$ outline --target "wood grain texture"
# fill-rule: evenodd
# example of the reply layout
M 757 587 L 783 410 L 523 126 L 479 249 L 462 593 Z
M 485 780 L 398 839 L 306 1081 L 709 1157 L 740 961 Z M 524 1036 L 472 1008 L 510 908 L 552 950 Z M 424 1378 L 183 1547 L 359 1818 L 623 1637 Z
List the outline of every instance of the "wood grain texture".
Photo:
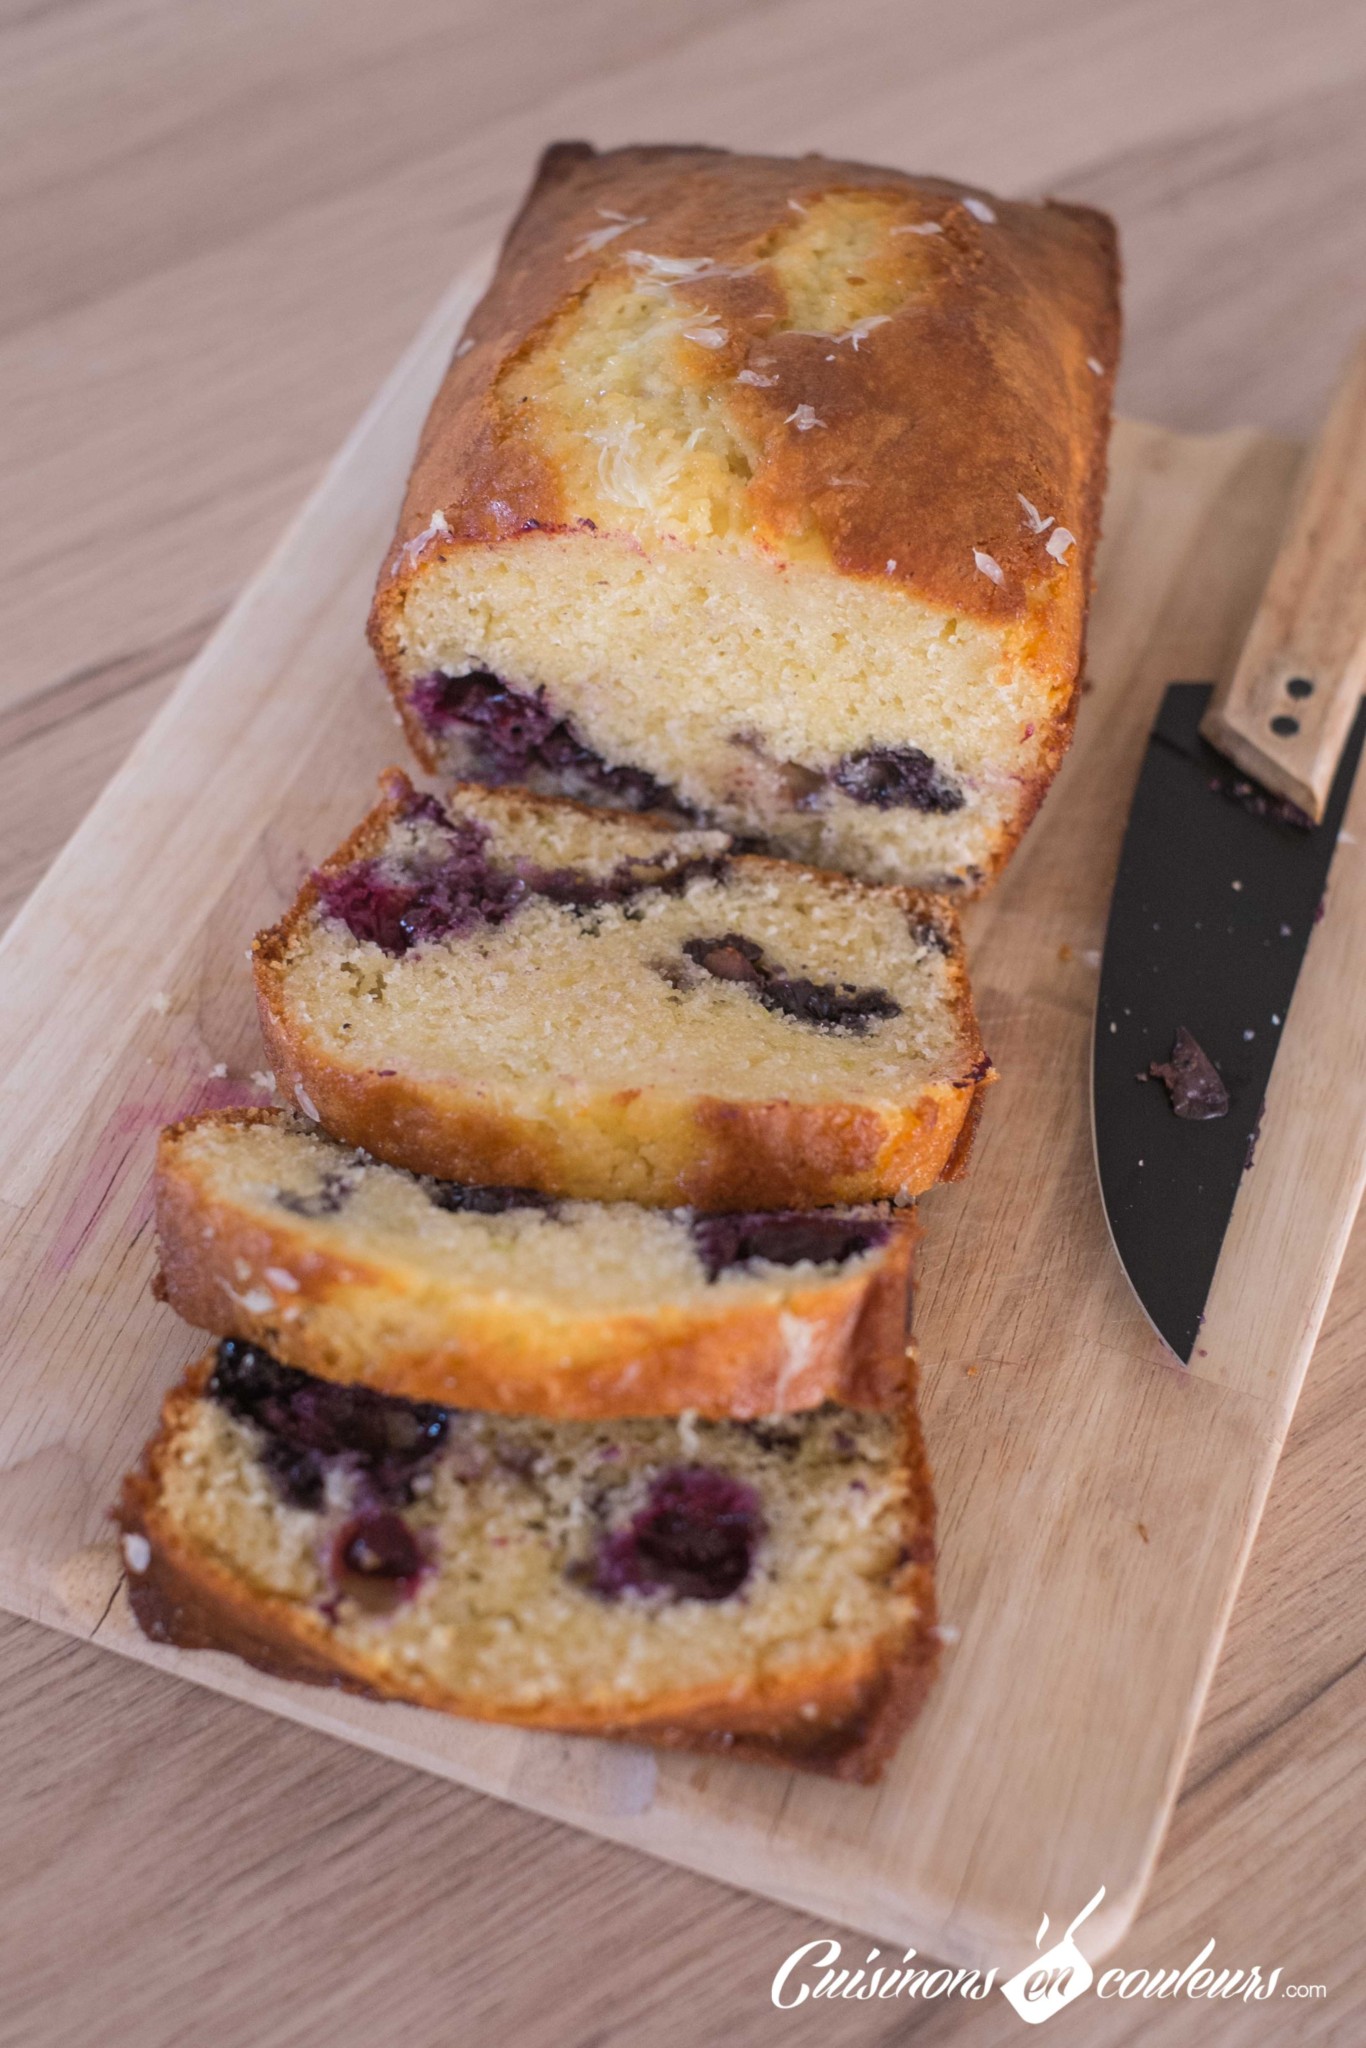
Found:
M 1254 778 L 1320 821 L 1366 684 L 1366 339 L 1361 339 L 1351 355 L 1326 420 L 1305 463 L 1278 557 L 1231 678 L 1213 699 L 1201 724 L 1204 735 Z
M 817 145 L 1109 206 L 1119 215 L 1128 262 L 1126 407 L 1184 428 L 1312 429 L 1361 314 L 1366 233 L 1363 54 L 1353 0 L 1209 0 L 1199 9 L 1148 0 L 1063 12 L 1026 2 L 638 6 L 635 1 L 380 6 L 377 0 L 211 0 L 185 11 L 156 0 L 88 0 L 84 6 L 19 7 L 0 20 L 0 229 L 6 264 L 0 379 L 10 428 L 0 503 L 11 545 L 0 568 L 0 677 L 7 705 L 59 713 L 5 733 L 0 799 L 0 915 L 35 881 L 296 503 L 436 294 L 512 203 L 545 136 L 583 132 L 602 142 L 681 136 L 777 150 Z M 0 1649 L 2 2041 L 87 2043 L 119 2027 L 139 2042 L 501 2042 L 574 2044 L 1018 2039 L 1013 2014 L 852 2006 L 774 2013 L 766 1989 L 777 1959 L 824 1926 L 7 1619 Z M 1366 1702 L 1366 1481 L 1358 1367 L 1366 1331 L 1366 1234 L 1357 1230 L 1318 1346 L 1149 1901 L 1116 1960 L 1179 1962 L 1214 1934 L 1226 1958 L 1269 1957 L 1330 1989 L 1323 2004 L 1234 2010 L 1086 2008 L 1052 2022 L 1058 2042 L 1355 2040 L 1366 2020 L 1360 1936 L 1366 1787 L 1358 1770 Z M 1158 668 L 1182 655 L 1182 621 L 1146 622 Z M 1241 506 L 1232 502 L 1222 540 L 1237 548 Z M 97 515 L 98 546 L 71 546 Z

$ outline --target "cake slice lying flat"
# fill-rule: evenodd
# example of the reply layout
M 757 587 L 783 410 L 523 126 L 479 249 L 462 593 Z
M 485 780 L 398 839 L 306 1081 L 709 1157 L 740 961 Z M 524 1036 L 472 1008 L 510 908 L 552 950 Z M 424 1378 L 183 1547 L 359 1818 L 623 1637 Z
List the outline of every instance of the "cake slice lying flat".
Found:
M 955 917 L 944 900 L 733 853 L 725 836 L 507 790 L 461 787 L 443 805 L 391 774 L 384 799 L 253 950 L 262 1027 L 280 1089 L 338 1139 L 393 1164 L 448 1180 L 531 1188 L 561 1196 L 717 1211 L 819 1206 L 911 1197 L 960 1167 L 989 1065 L 979 1040 Z
M 549 151 L 429 415 L 372 612 L 371 636 L 420 760 L 444 773 L 515 782 L 629 808 L 671 803 L 802 859 L 878 879 L 976 890 L 1001 867 L 1037 807 L 1070 740 L 1104 481 L 1110 398 L 1120 338 L 1114 226 L 1090 208 L 999 199 L 950 180 L 813 156 L 790 160 L 668 145 L 607 151 L 566 143 Z
M 164 1132 L 157 1157 L 157 1220 L 164 1298 L 193 1325 L 263 1345 L 289 1366 L 409 1399 L 558 1418 L 680 1414 L 750 1417 L 815 1407 L 828 1399 L 881 1408 L 904 1400 L 913 1215 L 890 1207 L 701 1217 L 692 1212 L 553 1200 L 516 1187 L 482 1187 L 420 1179 L 333 1142 L 287 1110 L 235 1110 L 202 1116 Z
M 912 1404 L 895 1418 L 826 1407 L 804 1418 L 756 1422 L 637 1421 L 548 1423 L 419 1406 L 297 1374 L 248 1346 L 225 1342 L 167 1398 L 160 1431 L 125 1486 L 120 1512 L 133 1609 L 147 1635 L 185 1647 L 229 1650 L 268 1671 L 496 1721 L 764 1757 L 864 1781 L 875 1777 L 930 1681 L 936 1656 L 932 1501 Z

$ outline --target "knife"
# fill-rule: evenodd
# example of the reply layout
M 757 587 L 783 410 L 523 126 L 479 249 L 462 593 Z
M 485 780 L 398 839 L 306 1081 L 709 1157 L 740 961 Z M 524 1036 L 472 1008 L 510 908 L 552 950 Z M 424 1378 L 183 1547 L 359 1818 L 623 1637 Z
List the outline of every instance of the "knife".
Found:
M 1236 667 L 1224 689 L 1196 682 L 1171 684 L 1147 744 L 1124 838 L 1106 933 L 1093 1038 L 1092 1109 L 1097 1174 L 1114 1248 L 1149 1319 L 1183 1364 L 1192 1356 L 1234 1202 L 1255 1153 L 1263 1102 L 1305 951 L 1323 911 L 1329 871 L 1366 731 L 1366 345 L 1363 341 L 1349 364 L 1296 496 L 1281 547 Z

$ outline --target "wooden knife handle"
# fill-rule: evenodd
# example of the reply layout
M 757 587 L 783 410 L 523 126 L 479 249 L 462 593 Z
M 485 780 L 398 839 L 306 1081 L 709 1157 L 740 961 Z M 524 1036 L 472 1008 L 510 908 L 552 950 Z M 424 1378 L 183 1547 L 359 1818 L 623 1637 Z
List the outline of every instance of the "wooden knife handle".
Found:
M 1321 434 L 1305 466 L 1280 550 L 1231 681 L 1212 700 L 1201 726 L 1204 737 L 1259 783 L 1320 821 L 1366 681 L 1366 341 L 1362 339 L 1348 365 Z

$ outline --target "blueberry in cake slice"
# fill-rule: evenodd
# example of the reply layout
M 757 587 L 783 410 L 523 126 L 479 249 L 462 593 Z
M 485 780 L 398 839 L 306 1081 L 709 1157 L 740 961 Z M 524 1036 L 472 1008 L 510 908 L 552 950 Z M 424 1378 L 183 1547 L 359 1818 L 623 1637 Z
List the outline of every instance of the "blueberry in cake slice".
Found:
M 160 1429 L 125 1485 L 119 1512 L 133 1610 L 147 1635 L 186 1647 L 231 1651 L 268 1671 L 493 1721 L 733 1752 L 865 1781 L 874 1778 L 930 1683 L 936 1654 L 932 1500 L 911 1395 L 895 1415 L 828 1407 L 768 1421 L 630 1420 L 583 1422 L 511 1418 L 412 1402 L 311 1377 L 240 1341 L 224 1340 L 167 1396 Z
M 478 1186 L 419 1178 L 334 1142 L 289 1110 L 234 1110 L 203 1115 L 163 1132 L 158 1153 L 156 1199 L 162 1294 L 190 1324 L 264 1346 L 284 1363 L 339 1382 L 362 1382 L 378 1392 L 492 1411 L 569 1418 L 680 1414 L 751 1417 L 814 1407 L 826 1400 L 886 1408 L 905 1398 L 913 1213 L 890 1206 L 703 1216 L 690 1211 L 562 1201 L 516 1186 Z
M 374 603 L 370 634 L 415 749 L 426 767 L 636 809 L 666 805 L 767 841 L 785 855 L 870 878 L 973 891 L 1000 869 L 1038 806 L 1067 747 L 1075 714 L 1119 336 L 1117 252 L 1112 222 L 1083 206 L 998 199 L 949 180 L 812 156 L 791 160 L 680 146 L 595 150 L 569 143 L 550 150 L 431 410 Z
M 961 1166 L 990 1067 L 977 1032 L 956 918 L 946 900 L 737 853 L 725 835 L 511 790 L 462 786 L 440 802 L 391 771 L 380 803 L 253 949 L 258 999 L 268 1053 L 283 1092 L 337 1139 L 414 1172 L 477 1185 L 522 1187 L 567 1197 L 715 1211 L 814 1207 L 912 1197 Z

